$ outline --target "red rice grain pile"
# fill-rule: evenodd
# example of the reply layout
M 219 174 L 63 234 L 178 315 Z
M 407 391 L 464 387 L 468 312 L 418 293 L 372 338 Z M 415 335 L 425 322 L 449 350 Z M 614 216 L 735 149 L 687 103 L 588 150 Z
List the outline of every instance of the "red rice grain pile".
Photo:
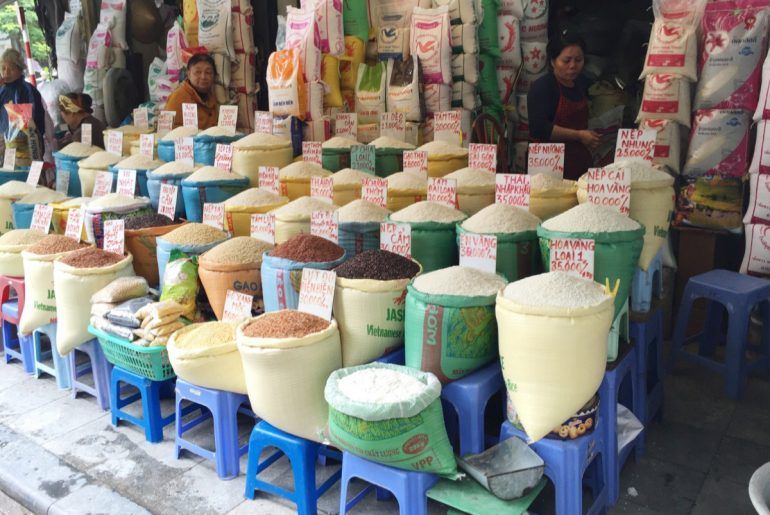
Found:
M 244 335 L 249 337 L 266 338 L 300 338 L 315 333 L 319 332 L 329 327 L 330 322 L 314 315 L 294 310 L 283 310 L 262 315 L 245 327 L 243 331 Z

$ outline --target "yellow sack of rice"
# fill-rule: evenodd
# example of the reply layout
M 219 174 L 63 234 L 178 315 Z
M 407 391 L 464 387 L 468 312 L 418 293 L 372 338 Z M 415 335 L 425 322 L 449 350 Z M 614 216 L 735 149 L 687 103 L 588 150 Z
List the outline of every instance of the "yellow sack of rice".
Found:
M 122 147 L 122 155 L 127 156 L 131 155 L 131 147 L 132 143 L 139 140 L 141 134 L 151 134 L 154 129 L 146 128 L 141 128 L 130 125 L 126 125 L 114 129 L 110 128 L 103 131 L 104 142 L 107 142 L 109 138 L 109 132 L 123 132 Z
M 92 196 L 97 173 L 108 171 L 109 167 L 114 165 L 124 159 L 120 156 L 104 151 L 94 153 L 85 159 L 78 162 L 78 175 L 80 180 L 82 196 L 88 197 Z
M 436 140 L 420 146 L 417 150 L 428 152 L 428 175 L 431 177 L 443 177 L 452 172 L 468 166 L 468 149 L 444 141 Z
M 427 199 L 427 179 L 412 173 L 406 172 L 398 172 L 387 177 L 388 187 L 388 193 L 387 208 L 392 211 L 398 211 L 418 202 L 423 201 Z
M 362 180 L 375 177 L 372 174 L 362 171 L 349 168 L 345 168 L 340 170 L 332 175 L 334 195 L 333 198 L 334 205 L 343 206 L 353 201 L 361 198 L 362 184 Z
M 12 208 L 12 204 L 16 202 L 23 197 L 35 191 L 39 187 L 30 185 L 25 182 L 17 181 L 10 181 L 0 186 L 0 235 L 5 233 L 14 229 Z
M 455 179 L 457 182 L 457 196 L 458 208 L 465 213 L 470 216 L 476 213 L 486 207 L 494 203 L 495 197 L 496 174 L 480 169 L 468 168 L 457 170 L 445 176 L 448 179 Z
M 544 221 L 562 213 L 577 205 L 578 202 L 576 194 L 577 190 L 577 182 L 570 180 L 557 178 L 544 174 L 538 174 L 531 177 L 530 190 L 530 204 L 529 211 L 540 219 Z
M 297 161 L 283 168 L 279 172 L 279 179 L 282 195 L 287 197 L 291 200 L 295 200 L 301 197 L 310 195 L 310 185 L 311 177 L 327 177 L 333 175 L 330 171 L 325 169 L 318 165 L 313 163 L 302 161 Z
M 225 230 L 236 236 L 250 236 L 251 220 L 251 214 L 257 214 L 266 213 L 286 204 L 289 202 L 288 198 L 257 187 L 253 187 L 225 200 L 224 204 L 225 208 Z
M 275 244 L 281 244 L 297 234 L 310 234 L 310 222 L 313 211 L 334 211 L 338 207 L 320 199 L 307 196 L 303 196 L 270 212 L 275 215 Z
M 232 172 L 241 176 L 248 178 L 252 187 L 258 187 L 258 167 L 265 166 L 284 168 L 293 162 L 293 149 L 291 141 L 283 137 L 270 134 L 254 133 L 238 140 L 233 143 Z

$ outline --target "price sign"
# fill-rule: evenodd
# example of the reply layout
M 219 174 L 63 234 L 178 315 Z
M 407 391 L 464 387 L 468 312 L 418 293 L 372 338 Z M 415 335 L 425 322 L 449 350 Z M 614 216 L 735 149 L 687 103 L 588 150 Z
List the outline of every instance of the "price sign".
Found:
M 106 150 L 111 153 L 121 156 L 123 155 L 123 132 L 115 130 L 111 130 L 107 134 Z
M 332 271 L 323 270 L 311 268 L 303 268 L 302 274 L 298 305 L 298 310 L 318 316 L 326 320 L 330 320 L 331 316 L 336 280 L 336 273 Z
M 304 161 L 317 164 L 322 166 L 322 158 L 321 160 L 322 153 L 321 146 L 321 142 L 314 142 L 306 141 L 302 143 L 302 149 L 303 157 Z
M 253 302 L 253 296 L 232 290 L 227 289 L 225 303 L 222 318 L 222 322 L 236 323 L 240 322 L 247 318 L 251 318 L 251 310 Z
M 384 208 L 387 208 L 387 188 L 388 184 L 386 179 L 380 178 L 362 179 L 362 200 L 370 202 Z
M 224 105 L 220 106 L 218 122 L 218 126 L 227 129 L 232 136 L 236 133 L 237 118 L 238 112 L 238 106 Z
M 615 161 L 622 160 L 639 161 L 652 162 L 654 155 L 657 131 L 653 129 L 619 129 L 617 138 L 615 154 Z
M 34 208 L 30 229 L 45 233 L 46 235 L 49 231 L 53 212 L 53 206 L 42 204 L 36 204 Z
M 185 127 L 190 127 L 199 128 L 198 121 L 197 104 L 193 103 L 182 103 L 183 125 Z
M 15 169 L 16 161 L 16 148 L 6 148 L 4 154 L 3 164 L 3 168 L 7 170 L 11 170 Z
M 122 256 L 124 253 L 125 232 L 124 220 L 120 219 L 121 220 L 109 220 L 104 223 L 104 250 L 108 252 L 114 253 Z
M 275 243 L 275 216 L 271 214 L 251 214 L 250 235 L 253 238 L 261 240 L 274 245 Z
M 387 112 L 380 115 L 380 135 L 394 138 L 404 142 L 406 138 L 406 125 L 405 114 L 401 112 Z
M 594 168 L 589 168 L 587 173 L 588 177 L 586 188 L 588 202 L 594 204 L 610 207 L 626 215 L 630 215 L 630 204 L 631 188 L 630 171 L 625 168 L 616 169 Z
M 136 170 L 128 170 L 120 169 L 118 172 L 118 180 L 116 189 L 117 193 L 124 195 L 133 197 L 136 191 L 136 179 L 137 174 Z
M 77 240 L 75 241 L 80 241 L 82 232 L 82 228 L 84 219 L 85 207 L 82 207 L 78 209 L 71 209 L 68 211 L 68 215 L 65 232 L 65 236 Z
M 522 208 L 526 210 L 529 209 L 531 189 L 530 182 L 530 176 L 521 174 L 496 174 L 495 197 L 495 203 L 506 204 Z
M 259 187 L 280 195 L 279 168 L 277 167 L 260 166 L 258 169 L 258 181 Z
M 170 184 L 161 184 L 159 199 L 158 213 L 167 217 L 173 221 L 175 218 L 178 190 L 178 186 Z
M 357 113 L 338 113 L 335 117 L 335 135 L 352 139 L 357 141 L 358 129 Z
M 437 178 L 429 178 L 427 186 L 427 200 L 430 201 L 439 203 L 453 208 L 457 208 L 457 179 Z
M 67 194 L 69 186 L 70 180 L 70 172 L 65 170 L 57 170 L 56 177 L 56 191 Z
M 426 151 L 414 150 L 416 151 L 404 151 L 403 156 L 403 171 L 405 172 L 414 174 L 426 180 L 428 172 L 428 156 Z
M 338 244 L 339 239 L 338 228 L 339 226 L 337 212 L 335 211 L 313 211 L 311 215 L 311 234 L 328 240 Z
M 29 173 L 28 174 L 26 182 L 32 186 L 37 186 L 39 182 L 42 171 L 44 165 L 42 161 L 33 161 L 31 164 Z
M 434 133 L 434 140 L 448 142 L 454 145 L 462 145 L 461 112 L 456 110 L 435 113 L 433 121 Z
M 390 251 L 411 259 L 411 225 L 403 223 L 395 223 L 383 222 L 380 226 L 380 249 Z
M 175 161 L 183 162 L 192 165 L 194 164 L 194 151 L 193 138 L 188 137 L 175 140 Z
M 172 111 L 161 111 L 158 118 L 158 127 L 157 132 L 160 138 L 172 130 L 176 112 Z
M 83 123 L 81 126 L 81 143 L 88 145 L 92 145 L 92 124 Z
M 333 184 L 333 179 L 330 177 L 315 177 L 311 177 L 311 197 L 315 197 L 323 200 L 333 205 L 333 197 L 334 193 Z
M 351 168 L 373 174 L 375 173 L 375 152 L 376 148 L 372 145 L 353 145 L 351 148 Z
M 264 111 L 255 111 L 255 133 L 273 134 L 273 118 L 272 113 Z
M 134 122 L 134 126 L 141 129 L 149 129 L 149 111 L 145 108 L 136 108 L 133 112 Z
M 549 260 L 551 272 L 560 271 L 579 277 L 590 280 L 594 280 L 594 271 L 595 241 L 588 239 L 566 239 L 554 239 L 549 241 L 549 252 L 550 256 Z
M 214 166 L 218 168 L 230 172 L 232 165 L 233 149 L 232 145 L 218 144 L 217 143 L 215 153 L 215 161 Z
M 113 178 L 113 174 L 109 172 L 98 172 L 96 175 L 92 197 L 97 198 L 106 195 L 110 193 L 112 189 Z
M 154 157 L 154 143 L 155 135 L 151 134 L 140 134 L 140 154 L 148 159 L 152 160 Z
M 223 203 L 204 203 L 202 223 L 209 225 L 222 231 L 224 227 L 224 215 L 225 211 Z
M 495 174 L 497 170 L 497 145 L 487 144 L 469 143 L 469 167 L 471 168 L 485 170 Z
M 497 238 L 493 235 L 487 235 L 468 233 L 460 234 L 459 261 L 460 265 L 474 268 L 491 273 L 496 273 L 497 243 Z
M 561 178 L 563 177 L 564 169 L 565 143 L 534 143 L 529 145 L 527 163 L 528 175 L 536 175 L 542 173 Z

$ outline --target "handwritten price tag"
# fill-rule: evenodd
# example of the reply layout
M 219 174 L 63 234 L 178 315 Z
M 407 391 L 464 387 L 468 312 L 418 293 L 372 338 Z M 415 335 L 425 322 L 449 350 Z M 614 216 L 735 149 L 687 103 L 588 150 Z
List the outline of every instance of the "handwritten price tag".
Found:
M 362 179 L 362 200 L 370 202 L 384 208 L 387 208 L 387 187 L 388 185 L 387 180 L 380 178 L 374 178 L 368 179 Z
M 394 138 L 404 142 L 406 136 L 406 125 L 405 114 L 401 112 L 387 112 L 380 115 L 380 135 Z
M 193 138 L 182 138 L 175 140 L 175 161 L 183 162 L 192 165 L 194 164 L 194 149 Z
M 311 197 L 319 198 L 330 204 L 333 204 L 333 198 L 334 194 L 333 181 L 332 177 L 315 177 L 311 177 Z
M 39 182 L 42 171 L 44 165 L 42 161 L 33 161 L 30 166 L 30 170 L 27 177 L 27 184 L 33 186 L 37 186 Z
M 227 289 L 225 303 L 222 318 L 222 322 L 236 323 L 240 322 L 247 318 L 251 318 L 251 310 L 253 302 L 253 296 L 232 290 Z
M 416 151 L 404 151 L 403 156 L 403 171 L 405 172 L 414 174 L 426 180 L 428 172 L 428 156 L 426 151 L 414 150 Z
M 82 228 L 84 219 L 85 207 L 82 207 L 78 209 L 71 209 L 68 211 L 68 215 L 65 232 L 65 236 L 77 240 L 75 241 L 80 241 L 82 232 Z
M 430 201 L 440 203 L 453 208 L 457 208 L 457 179 L 437 178 L 429 178 L 427 186 L 427 200 Z
M 215 153 L 215 161 L 214 166 L 218 168 L 230 172 L 232 165 L 233 149 L 232 145 L 218 144 L 217 143 Z
M 3 164 L 3 168 L 7 170 L 11 170 L 15 169 L 16 163 L 16 148 L 6 148 L 4 153 Z
M 403 223 L 382 222 L 380 226 L 380 248 L 403 256 L 411 259 L 411 225 Z
M 587 173 L 588 175 L 588 181 L 586 186 L 587 198 L 589 203 L 610 207 L 626 215 L 630 215 L 630 203 L 631 189 L 630 172 L 627 168 L 616 169 L 590 168 Z
M 326 320 L 330 320 L 331 316 L 336 280 L 336 273 L 332 271 L 322 270 L 310 268 L 303 268 L 298 305 L 298 310 L 318 316 Z
M 506 204 L 522 208 L 527 210 L 529 209 L 531 190 L 530 181 L 530 176 L 521 174 L 496 174 L 495 197 L 495 203 Z
M 159 137 L 163 136 L 172 130 L 173 130 L 173 125 L 176 113 L 175 111 L 161 111 L 158 118 L 158 127 L 157 132 Z
M 336 211 L 313 211 L 311 215 L 311 234 L 328 240 L 338 244 L 339 239 L 338 226 L 338 219 Z
M 321 142 L 310 141 L 306 141 L 302 143 L 302 149 L 303 157 L 304 161 L 317 164 L 320 166 L 322 163 L 322 155 Z
M 227 129 L 230 135 L 234 135 L 236 132 L 238 106 L 222 105 L 224 106 L 220 106 L 218 122 L 218 126 Z
M 122 169 L 118 171 L 118 181 L 116 189 L 117 193 L 124 195 L 133 197 L 136 191 L 136 186 L 137 174 L 136 170 L 126 170 Z
M 98 172 L 96 175 L 94 187 L 92 194 L 92 197 L 97 198 L 106 195 L 110 193 L 112 189 L 113 178 L 113 174 L 109 172 Z
M 124 247 L 125 237 L 124 233 L 125 229 L 124 220 L 120 219 L 121 220 L 111 220 L 104 222 L 104 250 L 108 252 L 114 253 L 122 256 L 124 253 Z
M 459 262 L 460 266 L 465 266 L 491 273 L 496 273 L 497 243 L 497 238 L 493 235 L 485 235 L 468 233 L 460 234 L 460 253 Z
M 258 169 L 258 181 L 259 187 L 280 195 L 279 168 L 277 167 L 272 167 L 260 166 Z
M 373 174 L 375 173 L 375 154 L 376 148 L 372 145 L 353 145 L 351 148 L 351 168 Z
M 45 233 L 46 235 L 49 231 L 53 212 L 53 206 L 42 204 L 36 204 L 34 208 L 30 229 Z
M 92 145 L 92 124 L 83 123 L 81 126 L 81 143 L 88 145 Z
M 434 140 L 445 141 L 458 146 L 462 144 L 461 112 L 455 110 L 435 113 L 433 121 L 434 135 Z
M 352 139 L 357 141 L 358 129 L 357 113 L 338 113 L 335 117 L 335 135 Z
M 154 158 L 154 144 L 155 135 L 151 134 L 140 134 L 140 155 L 141 155 L 151 160 Z
M 578 277 L 590 280 L 594 280 L 595 246 L 595 241 L 588 239 L 555 239 L 549 241 L 550 265 L 550 271 L 562 271 Z
M 487 144 L 469 143 L 469 167 L 471 168 L 485 170 L 494 173 L 497 171 L 497 145 Z
M 261 240 L 271 244 L 275 244 L 275 216 L 271 214 L 252 214 L 250 228 L 250 237 Z
M 178 190 L 178 186 L 170 184 L 161 184 L 159 199 L 158 213 L 167 217 L 173 221 L 175 218 Z
M 198 121 L 197 104 L 193 103 L 183 103 L 182 106 L 183 122 L 183 126 L 190 127 L 199 128 Z
M 115 130 L 112 130 L 107 133 L 106 151 L 121 156 L 123 155 L 123 132 Z
M 223 230 L 224 225 L 224 215 L 225 211 L 223 203 L 204 203 L 202 222 L 203 223 L 220 230 Z
M 134 122 L 134 126 L 141 129 L 149 129 L 149 113 L 147 108 L 136 108 L 133 112 Z
M 65 170 L 57 170 L 56 177 L 56 191 L 67 194 L 69 188 L 70 178 L 70 172 Z
M 533 143 L 529 145 L 527 163 L 527 170 L 529 175 L 535 175 L 543 173 L 556 177 L 562 178 L 564 172 L 565 144 L 561 143 Z
M 617 138 L 615 154 L 615 161 L 622 160 L 652 162 L 654 155 L 657 132 L 653 129 L 620 129 Z
M 269 134 L 273 134 L 273 118 L 272 113 L 264 111 L 255 111 L 255 133 Z

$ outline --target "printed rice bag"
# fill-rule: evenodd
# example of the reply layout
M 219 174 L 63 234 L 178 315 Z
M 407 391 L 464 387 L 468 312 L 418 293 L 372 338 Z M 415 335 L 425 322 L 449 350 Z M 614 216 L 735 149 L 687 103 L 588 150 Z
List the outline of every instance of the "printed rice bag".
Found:
M 452 50 L 454 54 L 467 53 L 465 54 L 478 53 L 479 49 L 476 25 L 470 24 L 462 24 L 458 25 L 452 25 L 451 30 Z
M 196 310 L 196 299 L 198 292 L 198 269 L 197 256 L 188 257 L 185 253 L 177 249 L 173 249 L 166 267 L 163 282 L 163 286 L 160 301 L 172 300 L 184 308 L 182 316 L 192 320 Z
M 681 159 L 682 137 L 679 124 L 670 120 L 642 119 L 639 124 L 639 128 L 646 129 L 656 130 L 657 134 L 653 159 L 653 164 L 667 166 L 669 169 L 678 174 L 681 170 Z
M 499 47 L 501 56 L 499 63 L 503 65 L 517 68 L 521 65 L 522 55 L 520 25 L 519 20 L 511 14 L 501 14 L 497 16 L 498 26 Z
M 379 0 L 370 4 L 370 26 L 377 26 L 376 41 L 376 52 L 380 60 L 395 59 L 407 59 L 410 55 L 410 23 L 413 9 L 417 4 L 417 0 Z
M 453 24 L 475 24 L 478 20 L 478 15 L 475 4 L 475 0 L 432 0 L 430 7 L 434 8 L 438 8 L 443 6 L 447 6 L 450 20 Z
M 166 43 L 166 52 L 167 56 L 165 61 L 167 76 L 174 82 L 179 82 L 181 72 L 184 67 L 182 60 L 182 52 L 187 46 L 186 36 L 180 23 L 177 20 L 168 32 Z
M 340 75 L 340 87 L 344 90 L 355 90 L 358 73 L 358 66 L 364 62 L 365 50 L 365 43 L 356 36 L 345 36 L 344 40 L 345 46 L 344 56 L 340 57 L 339 65 Z
M 757 123 L 756 136 L 753 157 L 749 169 L 749 173 L 754 174 L 770 174 L 770 122 L 762 120 Z
M 712 229 L 721 229 L 741 233 L 742 227 L 743 186 L 741 177 L 732 177 L 716 175 L 696 177 L 683 176 L 677 197 L 677 207 L 674 221 L 674 225 L 687 225 Z
M 342 2 L 343 8 L 343 30 L 345 36 L 354 36 L 363 41 L 368 40 L 369 26 L 368 4 L 367 0 L 345 0 Z
M 545 15 L 536 18 L 528 17 L 525 11 L 525 17 L 520 20 L 520 36 L 522 41 L 546 41 L 548 37 L 548 25 L 547 6 L 545 10 Z
M 680 124 L 689 127 L 691 114 L 690 104 L 691 92 L 691 83 L 677 76 L 668 74 L 651 74 L 646 77 L 642 101 L 637 118 L 637 122 L 643 119 L 662 119 L 675 121 Z
M 368 65 L 364 64 L 359 66 L 357 83 L 355 97 L 355 111 L 358 115 L 359 130 L 361 124 L 374 124 L 379 123 L 380 118 L 380 114 L 386 112 L 386 84 L 387 76 L 385 63 L 379 62 L 374 65 Z
M 423 89 L 424 95 L 426 112 L 430 115 L 439 112 L 447 111 L 451 108 L 452 98 L 452 87 L 445 84 L 425 84 Z
M 273 52 L 268 59 L 267 76 L 268 94 L 270 110 L 275 116 L 293 116 L 303 119 L 306 112 L 306 90 L 299 57 L 299 50 L 292 48 Z
M 452 80 L 451 58 L 452 52 L 450 25 L 447 6 L 434 9 L 424 9 L 416 7 L 412 15 L 410 50 L 412 54 L 420 59 L 424 80 L 429 83 L 451 84 Z
M 683 171 L 684 175 L 692 176 L 715 175 L 738 177 L 744 175 L 747 169 L 747 159 L 750 117 L 749 112 L 740 110 L 700 110 L 695 113 L 691 132 L 687 158 Z
M 510 14 L 518 19 L 522 19 L 524 15 L 524 10 L 522 4 L 527 2 L 527 0 L 501 0 L 499 4 L 498 14 Z
M 342 98 L 340 90 L 340 67 L 338 58 L 332 55 L 324 54 L 322 62 L 322 73 L 323 83 L 325 84 L 326 90 L 323 102 L 324 108 L 331 107 L 342 107 Z
M 287 23 L 285 48 L 298 48 L 304 78 L 306 82 L 321 81 L 321 56 L 320 37 L 314 16 L 316 12 L 311 9 L 299 9 L 287 6 Z
M 233 40 L 233 34 L 231 16 L 231 6 L 230 2 L 223 2 L 219 0 L 196 0 L 198 15 L 198 45 L 205 47 L 210 53 L 220 53 L 228 55 L 233 55 L 235 51 Z
M 758 224 L 747 224 L 745 227 L 746 232 L 744 257 L 741 265 L 740 272 L 741 273 L 753 276 L 766 278 L 770 277 L 770 225 Z
M 749 176 L 750 196 L 747 210 L 743 220 L 744 224 L 759 223 L 770 225 L 770 175 L 764 174 L 754 174 Z
M 652 73 L 669 74 L 676 74 L 693 81 L 697 81 L 697 27 L 703 14 L 703 10 L 706 0 L 653 0 L 653 8 L 655 19 L 651 32 L 644 65 L 640 79 Z
M 41 139 L 33 118 L 33 104 L 15 104 L 10 102 L 4 105 L 8 121 L 8 125 L 4 133 L 5 144 L 6 149 L 16 149 L 16 166 L 30 166 L 32 160 L 41 160 L 43 155 L 43 148 Z
M 521 41 L 521 58 L 524 64 L 524 71 L 533 75 L 538 74 L 546 70 L 547 62 L 547 54 L 546 49 L 547 43 L 544 41 Z
M 461 108 L 469 110 L 474 110 L 479 108 L 481 103 L 475 87 L 474 85 L 464 81 L 457 81 L 452 83 L 452 94 L 451 107 L 456 108 Z
M 387 106 L 389 112 L 404 112 L 406 120 L 418 122 L 422 120 L 424 111 L 420 86 L 421 82 L 419 62 L 417 56 L 413 56 L 405 61 L 387 60 Z
M 503 104 L 507 104 L 510 103 L 510 99 L 514 93 L 514 84 L 515 70 L 512 66 L 497 65 L 496 68 L 498 87 Z M 526 98 L 525 103 L 526 105 Z
M 128 49 L 128 45 L 126 39 L 126 20 L 127 0 L 102 0 L 99 13 L 99 24 L 109 25 L 114 45 L 121 49 Z
M 323 53 L 327 53 L 333 55 L 342 55 L 344 51 L 343 32 L 343 12 L 342 0 L 301 0 L 301 8 L 315 11 L 315 19 L 318 29 L 318 35 L 320 39 L 320 48 Z

